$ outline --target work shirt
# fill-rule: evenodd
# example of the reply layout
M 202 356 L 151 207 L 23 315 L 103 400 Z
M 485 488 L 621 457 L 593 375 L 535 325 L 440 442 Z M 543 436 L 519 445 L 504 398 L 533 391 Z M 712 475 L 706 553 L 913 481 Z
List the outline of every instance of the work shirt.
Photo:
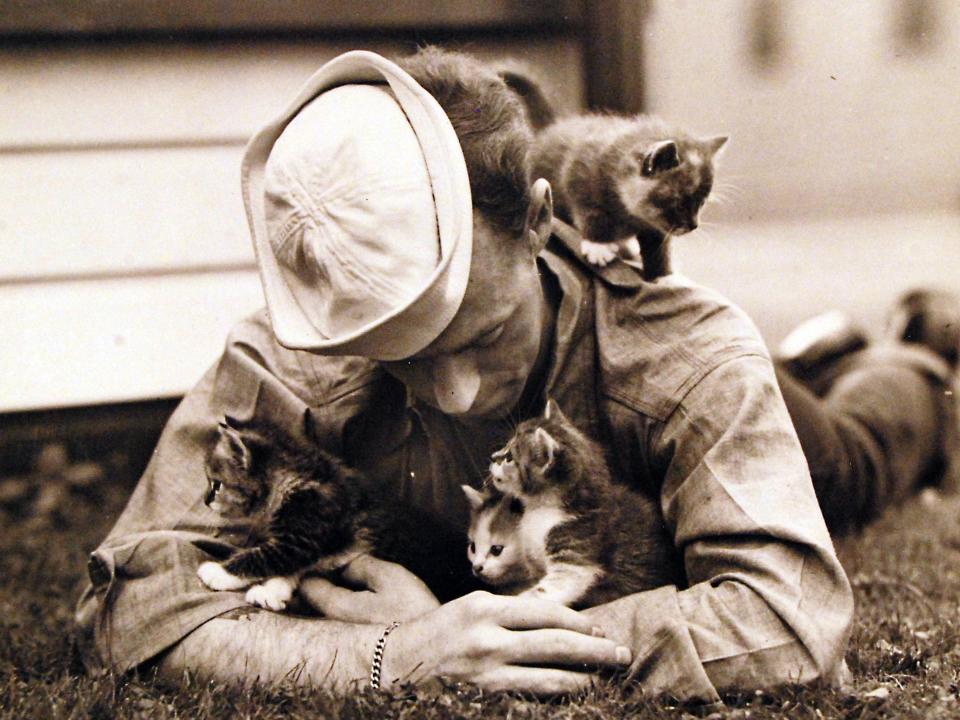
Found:
M 838 681 L 853 611 L 851 591 L 824 524 L 801 448 L 780 394 L 766 347 L 746 315 L 719 295 L 677 275 L 645 283 L 636 269 L 619 261 L 597 270 L 580 262 L 578 235 L 559 223 L 539 268 L 561 294 L 545 391 L 579 427 L 603 445 L 616 480 L 657 499 L 682 561 L 686 585 L 663 587 L 617 600 L 609 608 L 633 654 L 632 677 L 650 692 L 667 692 L 681 699 L 718 700 L 718 692 L 766 687 L 786 682 Z M 118 670 L 131 669 L 167 649 L 207 620 L 244 605 L 243 592 L 211 592 L 196 577 L 198 563 L 223 556 L 245 540 L 243 521 L 223 519 L 203 503 L 207 483 L 203 467 L 222 417 L 269 422 L 301 437 L 312 427 L 312 438 L 400 497 L 465 530 L 469 513 L 460 485 L 480 486 L 491 454 L 509 438 L 510 423 L 457 419 L 419 402 L 373 361 L 354 357 L 325 357 L 278 346 L 265 311 L 236 326 L 219 361 L 184 399 L 165 428 L 153 458 L 115 527 L 90 559 L 90 583 L 78 605 L 77 618 L 93 658 Z

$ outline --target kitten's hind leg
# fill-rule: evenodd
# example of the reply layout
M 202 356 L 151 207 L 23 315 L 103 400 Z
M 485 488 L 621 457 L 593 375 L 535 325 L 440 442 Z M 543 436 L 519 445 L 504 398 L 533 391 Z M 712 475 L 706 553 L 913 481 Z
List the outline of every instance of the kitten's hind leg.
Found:
M 241 577 L 233 574 L 226 570 L 220 563 L 208 561 L 203 563 L 198 567 L 197 574 L 201 581 L 209 588 L 217 591 L 238 590 L 250 585 L 253 579 Z
M 522 596 L 532 597 L 548 600 L 569 606 L 584 597 L 589 590 L 598 580 L 602 571 L 596 565 L 581 565 L 565 563 L 551 563 L 548 567 L 546 574 L 535 586 L 521 593 Z
M 270 578 L 264 582 L 250 587 L 245 596 L 245 600 L 252 605 L 278 612 L 284 610 L 292 597 L 293 593 L 299 585 L 299 575 L 292 576 L 280 576 Z

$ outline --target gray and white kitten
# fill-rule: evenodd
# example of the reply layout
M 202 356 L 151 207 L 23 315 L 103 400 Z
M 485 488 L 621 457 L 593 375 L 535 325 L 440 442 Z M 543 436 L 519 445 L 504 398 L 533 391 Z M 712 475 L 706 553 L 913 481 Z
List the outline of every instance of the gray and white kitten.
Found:
M 612 481 L 601 448 L 580 432 L 550 399 L 543 416 L 522 422 L 508 444 L 492 457 L 489 477 L 482 490 L 462 486 L 471 507 L 468 554 L 475 575 L 498 592 L 534 596 L 578 608 L 601 604 L 625 595 L 665 585 L 684 583 L 682 564 L 655 501 Z
M 728 140 L 725 136 L 698 138 L 649 114 L 628 116 L 608 113 L 590 113 L 557 119 L 539 86 L 530 78 L 515 71 L 502 71 L 500 76 L 523 100 L 530 123 L 537 132 L 531 150 L 532 178 L 546 178 L 553 188 L 556 216 L 576 227 L 585 238 L 580 251 L 592 264 L 605 265 L 619 255 L 629 259 L 642 258 L 644 279 L 654 280 L 671 272 L 670 238 L 698 228 L 699 214 L 711 192 L 714 183 L 715 159 Z

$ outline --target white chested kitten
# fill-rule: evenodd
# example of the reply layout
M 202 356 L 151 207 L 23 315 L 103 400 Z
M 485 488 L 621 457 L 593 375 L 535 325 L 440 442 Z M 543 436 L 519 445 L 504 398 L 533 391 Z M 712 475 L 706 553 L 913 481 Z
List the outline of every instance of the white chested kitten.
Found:
M 530 123 L 537 132 L 531 148 L 532 178 L 545 178 L 551 183 L 557 217 L 576 226 L 585 239 L 580 250 L 590 263 L 603 266 L 618 256 L 642 260 L 644 279 L 654 280 L 671 272 L 669 238 L 697 229 L 699 212 L 712 191 L 716 156 L 728 140 L 725 136 L 697 138 L 655 116 L 590 113 L 557 119 L 538 84 L 520 72 L 504 71 L 501 78 L 522 98 Z
M 206 460 L 208 487 L 204 502 L 223 517 L 244 518 L 250 522 L 252 542 L 221 562 L 203 562 L 198 569 L 198 577 L 208 587 L 217 591 L 248 589 L 245 596 L 248 603 L 274 610 L 284 610 L 305 572 L 334 572 L 364 553 L 403 565 L 423 580 L 442 602 L 476 588 L 461 552 L 463 533 L 447 527 L 434 518 L 396 501 L 388 502 L 373 491 L 362 475 L 333 455 L 305 440 L 297 440 L 265 424 L 242 424 L 228 418 L 219 425 L 217 438 Z
M 524 421 L 505 447 L 493 455 L 489 477 L 482 490 L 462 486 L 471 507 L 468 553 L 475 576 L 499 592 L 534 596 L 578 608 L 596 605 L 622 596 L 664 585 L 684 583 L 682 565 L 655 501 L 613 482 L 601 449 L 570 422 L 550 399 L 543 417 Z

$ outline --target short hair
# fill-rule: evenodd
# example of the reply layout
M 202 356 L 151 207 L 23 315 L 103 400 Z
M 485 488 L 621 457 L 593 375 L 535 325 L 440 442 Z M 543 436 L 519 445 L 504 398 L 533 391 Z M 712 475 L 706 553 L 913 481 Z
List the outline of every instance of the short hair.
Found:
M 449 117 L 460 141 L 468 172 L 474 208 L 498 229 L 518 234 L 522 232 L 529 203 L 530 168 L 528 155 L 532 134 L 520 99 L 494 70 L 469 55 L 428 46 L 397 62 L 435 98 Z

